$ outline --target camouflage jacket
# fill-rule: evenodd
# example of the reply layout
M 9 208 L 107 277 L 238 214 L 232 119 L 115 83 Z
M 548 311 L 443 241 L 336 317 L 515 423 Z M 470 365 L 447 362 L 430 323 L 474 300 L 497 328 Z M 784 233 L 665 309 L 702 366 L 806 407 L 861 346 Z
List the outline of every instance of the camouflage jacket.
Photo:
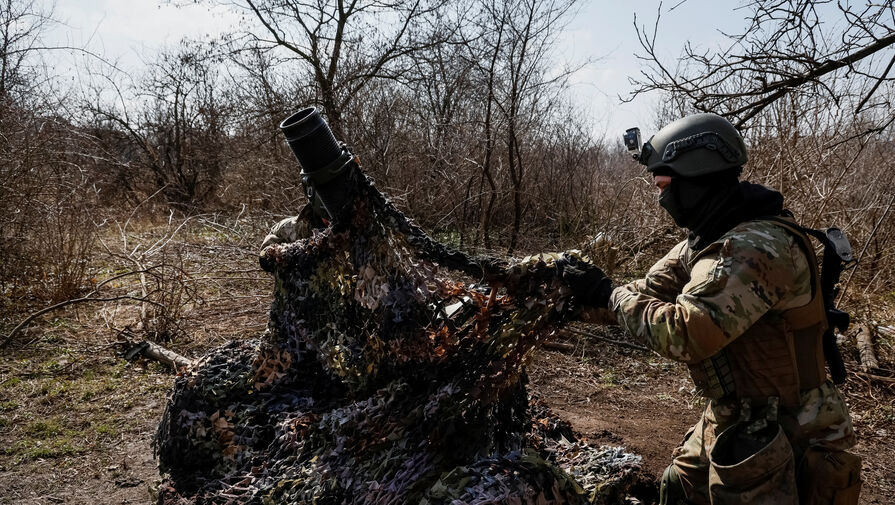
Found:
M 693 364 L 710 357 L 741 335 L 766 314 L 803 306 L 812 299 L 810 266 L 794 237 L 781 227 L 769 221 L 751 221 L 738 225 L 696 255 L 689 247 L 686 240 L 678 244 L 649 270 L 645 278 L 617 288 L 611 296 L 610 307 L 616 314 L 621 325 L 660 354 L 672 359 Z
M 685 239 L 652 267 L 644 278 L 615 289 L 610 299 L 610 309 L 615 312 L 620 325 L 661 355 L 690 364 L 698 363 L 716 354 L 764 317 L 775 318 L 787 310 L 803 306 L 812 299 L 812 282 L 810 266 L 796 239 L 786 230 L 770 221 L 757 220 L 742 223 L 702 250 L 694 252 Z M 803 393 L 799 406 L 794 413 L 812 444 L 841 449 L 853 445 L 854 436 L 845 403 L 832 384 L 828 383 Z M 712 401 L 714 410 L 735 415 L 736 406 Z

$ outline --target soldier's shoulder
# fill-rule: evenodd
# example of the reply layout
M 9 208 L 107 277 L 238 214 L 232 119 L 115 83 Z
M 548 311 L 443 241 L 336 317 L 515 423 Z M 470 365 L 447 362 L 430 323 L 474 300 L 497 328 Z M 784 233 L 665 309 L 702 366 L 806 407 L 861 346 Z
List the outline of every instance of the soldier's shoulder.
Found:
M 719 240 L 728 249 L 735 250 L 740 252 L 753 251 L 767 255 L 769 259 L 774 259 L 788 254 L 794 243 L 794 238 L 792 234 L 780 225 L 770 220 L 754 220 L 741 223 L 723 235 Z

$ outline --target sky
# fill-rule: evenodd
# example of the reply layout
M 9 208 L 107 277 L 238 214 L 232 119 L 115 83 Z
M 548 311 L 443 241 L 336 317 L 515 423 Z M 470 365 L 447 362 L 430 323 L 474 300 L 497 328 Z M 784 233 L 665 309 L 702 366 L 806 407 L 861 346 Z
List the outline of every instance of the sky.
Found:
M 636 126 L 640 127 L 646 139 L 653 133 L 657 96 L 641 96 L 630 103 L 621 103 L 619 97 L 628 97 L 632 88 L 628 78 L 638 76 L 644 64 L 634 56 L 643 53 L 634 28 L 634 17 L 636 12 L 638 25 L 653 31 L 660 2 L 651 0 L 631 0 L 627 1 L 591 0 L 583 4 L 580 13 L 571 21 L 561 42 L 572 61 L 592 61 L 572 78 L 572 91 L 581 107 L 588 108 L 595 121 L 595 133 L 619 138 L 625 129 Z M 742 29 L 745 24 L 743 11 L 734 9 L 739 3 L 732 0 L 672 0 L 661 4 L 662 13 L 656 41 L 657 51 L 666 62 L 674 61 L 688 40 L 697 48 L 720 48 L 726 40 L 721 31 L 732 33 Z
M 576 13 L 558 39 L 558 62 L 566 61 L 575 66 L 587 62 L 571 79 L 574 101 L 594 122 L 594 136 L 618 137 L 627 128 L 639 125 L 647 137 L 654 128 L 653 119 L 657 96 L 642 96 L 630 103 L 620 103 L 619 96 L 627 96 L 630 90 L 629 77 L 638 75 L 642 64 L 633 54 L 641 51 L 634 28 L 634 16 L 636 11 L 638 23 L 652 29 L 661 2 L 650 0 L 582 0 Z M 239 18 L 225 9 L 198 3 L 176 6 L 163 0 L 58 0 L 55 5 L 56 17 L 64 22 L 49 33 L 49 43 L 87 48 L 133 74 L 137 74 L 145 61 L 161 47 L 174 45 L 183 37 L 215 36 L 239 25 Z M 673 0 L 661 4 L 662 18 L 656 44 L 668 62 L 678 55 L 687 39 L 697 47 L 715 48 L 723 44 L 724 38 L 720 31 L 735 32 L 743 26 L 744 11 L 734 9 L 739 3 L 732 0 Z M 78 58 L 57 54 L 52 61 L 60 75 L 76 75 L 80 64 Z

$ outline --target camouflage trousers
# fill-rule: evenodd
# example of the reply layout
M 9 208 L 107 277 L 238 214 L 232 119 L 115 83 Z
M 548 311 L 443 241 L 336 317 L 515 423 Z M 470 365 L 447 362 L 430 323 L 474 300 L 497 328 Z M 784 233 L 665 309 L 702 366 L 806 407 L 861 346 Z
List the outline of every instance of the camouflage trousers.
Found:
M 860 488 L 860 458 L 843 450 L 854 445 L 854 436 L 846 411 L 832 412 L 829 407 L 839 405 L 841 399 L 833 386 L 828 383 L 807 394 L 809 400 L 793 410 L 777 409 L 774 405 L 755 408 L 745 414 L 738 404 L 710 401 L 699 421 L 686 434 L 683 442 L 673 453 L 673 462 L 662 478 L 663 505 L 692 504 L 702 505 L 755 504 L 845 505 L 856 504 Z M 819 408 L 805 410 L 813 405 Z

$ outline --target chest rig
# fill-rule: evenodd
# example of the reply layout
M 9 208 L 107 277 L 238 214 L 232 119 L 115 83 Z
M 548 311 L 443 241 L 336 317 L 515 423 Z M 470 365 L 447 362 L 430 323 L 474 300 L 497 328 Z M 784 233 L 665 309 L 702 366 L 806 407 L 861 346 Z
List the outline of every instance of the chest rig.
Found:
M 742 400 L 762 400 L 772 397 L 777 397 L 782 407 L 798 406 L 801 392 L 818 387 L 826 380 L 822 339 L 828 327 L 826 309 L 822 293 L 818 263 L 809 239 L 795 223 L 782 219 L 773 220 L 789 232 L 795 239 L 807 258 L 811 276 L 812 298 L 806 305 L 783 311 L 769 311 L 743 334 L 710 358 L 688 366 L 694 383 L 704 396 L 711 399 L 734 398 Z

